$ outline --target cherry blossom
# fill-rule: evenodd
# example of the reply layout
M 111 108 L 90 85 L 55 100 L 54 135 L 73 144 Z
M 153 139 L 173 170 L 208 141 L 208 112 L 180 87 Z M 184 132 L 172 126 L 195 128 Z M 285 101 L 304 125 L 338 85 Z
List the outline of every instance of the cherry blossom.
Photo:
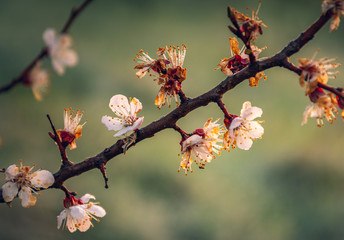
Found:
M 204 124 L 203 128 L 195 130 L 191 135 L 185 139 L 181 141 L 181 151 L 182 159 L 180 163 L 180 168 L 184 169 L 186 176 L 189 171 L 193 172 L 191 166 L 192 162 L 195 161 L 197 165 L 198 163 L 200 168 L 204 168 L 205 163 L 209 162 L 213 159 L 216 158 L 215 153 L 220 155 L 221 146 L 216 143 L 221 142 L 220 137 L 222 133 L 220 125 L 216 123 L 218 120 L 212 123 L 212 117 Z
M 227 129 L 226 133 L 224 135 L 223 141 L 225 149 L 229 149 L 230 145 L 234 148 L 236 144 L 240 149 L 246 150 L 250 149 L 253 143 L 252 139 L 256 139 L 261 138 L 264 132 L 264 128 L 260 125 L 261 121 L 254 121 L 254 119 L 261 116 L 263 112 L 261 108 L 256 107 L 252 107 L 250 102 L 248 100 L 246 103 L 245 101 L 241 110 L 240 116 L 232 115 L 231 119 L 227 119 L 225 122 Z
M 72 67 L 76 65 L 78 61 L 78 57 L 76 52 L 72 48 L 71 50 L 72 41 L 71 37 L 65 33 L 57 36 L 55 29 L 50 28 L 45 30 L 43 34 L 43 39 L 48 48 L 48 52 L 51 59 L 54 70 L 60 75 L 64 75 L 65 67 Z
M 92 194 L 86 194 L 79 199 L 77 199 L 73 196 L 69 196 L 64 199 L 63 203 L 65 208 L 57 217 L 57 228 L 67 229 L 71 232 L 75 232 L 77 230 L 84 232 L 88 230 L 91 226 L 93 227 L 91 220 L 94 219 L 98 222 L 100 220 L 95 217 L 104 217 L 106 214 L 105 210 L 101 207 L 97 205 L 99 203 L 89 202 L 90 199 L 96 199 Z
M 23 166 L 20 160 L 20 166 L 14 164 L 9 166 L 6 170 L 4 174 L 6 182 L 2 187 L 2 195 L 5 202 L 11 202 L 17 194 L 21 200 L 22 207 L 26 207 L 35 206 L 37 198 L 31 194 L 41 188 L 47 188 L 53 184 L 55 180 L 51 172 L 44 170 L 38 170 L 32 173 L 31 172 L 34 167 L 27 166 Z
M 121 118 L 115 118 L 107 115 L 102 117 L 102 123 L 110 130 L 119 131 L 113 137 L 118 137 L 125 134 L 130 131 L 134 131 L 142 125 L 144 117 L 138 118 L 136 113 L 139 113 L 142 108 L 141 102 L 136 98 L 131 99 L 129 102 L 126 96 L 120 94 L 113 96 L 110 100 L 109 106 L 114 113 Z

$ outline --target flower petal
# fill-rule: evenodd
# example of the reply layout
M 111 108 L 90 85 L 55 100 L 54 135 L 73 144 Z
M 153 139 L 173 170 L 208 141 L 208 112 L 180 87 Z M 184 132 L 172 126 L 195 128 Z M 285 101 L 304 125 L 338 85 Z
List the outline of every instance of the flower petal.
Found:
M 135 130 L 139 128 L 142 124 L 144 119 L 144 117 L 140 117 L 142 118 L 138 118 L 134 123 L 132 126 L 133 130 Z
M 243 121 L 244 121 L 242 117 L 235 117 L 230 125 L 229 129 L 230 127 L 230 129 L 234 129 L 240 126 Z
M 64 71 L 64 66 L 62 62 L 58 59 L 56 58 L 52 58 L 52 64 L 54 69 L 59 75 L 63 75 L 65 70 Z
M 194 145 L 202 143 L 202 137 L 196 134 L 195 134 L 191 136 L 184 141 L 183 142 L 182 149 L 182 153 L 186 151 L 187 149 L 188 148 Z
M 93 215 L 95 215 L 97 217 L 104 217 L 106 215 L 106 211 L 100 206 L 94 204 L 89 208 L 86 210 Z
M 3 197 L 5 202 L 11 202 L 17 194 L 18 192 L 18 187 L 16 183 L 10 182 L 6 182 L 2 187 L 2 197 Z
M 117 131 L 124 127 L 123 119 L 115 118 L 111 117 L 107 115 L 105 116 L 103 116 L 101 121 L 108 129 L 109 130 L 113 130 Z
M 88 194 L 83 195 L 80 199 L 83 203 L 88 203 L 90 199 L 96 199 L 93 195 L 86 193 Z
M 67 216 L 67 212 L 68 211 L 64 210 L 57 216 L 57 229 L 60 229 L 61 226 L 63 221 Z
M 257 107 L 250 107 L 246 109 L 241 116 L 244 120 L 252 120 L 258 117 L 262 117 L 261 116 L 263 112 L 261 108 Z
M 135 130 L 133 126 L 130 126 L 126 127 L 121 130 L 114 135 L 114 137 L 118 137 L 127 133 L 128 132 Z
M 55 43 L 56 37 L 56 33 L 54 29 L 49 28 L 45 30 L 43 34 L 43 39 L 46 44 L 46 45 L 50 47 L 51 46 Z
M 22 187 L 18 195 L 21 200 L 21 202 L 22 206 L 26 208 L 32 206 L 34 206 L 36 202 L 37 198 L 34 196 L 32 194 L 31 188 L 27 187 Z
M 14 178 L 19 172 L 19 169 L 17 165 L 15 164 L 13 164 L 9 166 L 6 170 L 4 174 L 5 180 L 9 180 Z
M 236 143 L 238 148 L 245 150 L 249 150 L 251 147 L 253 143 L 253 141 L 248 137 L 244 131 L 239 131 L 238 135 L 236 139 Z
M 240 116 L 243 116 L 244 112 L 249 108 L 251 107 L 251 102 L 250 101 L 246 101 L 245 103 L 244 101 L 241 111 Z
M 132 115 L 136 115 L 142 108 L 142 104 L 138 99 L 134 97 L 130 103 L 130 114 Z
M 80 226 L 78 226 L 78 230 L 81 232 L 85 232 L 86 231 L 90 228 L 91 224 L 91 222 L 90 218 L 86 218 L 88 219 L 84 219 L 80 224 Z
M 70 215 L 75 219 L 77 220 L 75 221 L 80 221 L 84 218 L 87 217 L 87 214 L 82 206 L 85 206 L 83 205 L 75 205 L 77 206 L 73 206 L 69 208 L 70 210 Z
M 110 101 L 109 106 L 116 115 L 119 116 L 123 118 L 124 117 L 129 116 L 130 106 L 127 97 L 123 95 L 119 94 L 114 96 L 110 99 Z
M 52 173 L 46 170 L 38 170 L 40 171 L 35 171 L 32 175 L 31 173 L 32 180 L 31 178 L 31 183 L 34 187 L 41 188 L 47 188 L 51 186 L 54 182 L 55 181 L 54 177 Z
M 248 137 L 253 138 L 260 138 L 264 133 L 264 128 L 256 121 L 249 121 L 244 123 L 244 127 L 249 131 L 246 132 Z
M 76 52 L 74 50 L 70 49 L 66 49 L 66 50 L 60 52 L 59 56 L 58 56 L 61 63 L 62 63 L 66 66 L 70 67 L 75 66 L 78 62 L 78 56 Z

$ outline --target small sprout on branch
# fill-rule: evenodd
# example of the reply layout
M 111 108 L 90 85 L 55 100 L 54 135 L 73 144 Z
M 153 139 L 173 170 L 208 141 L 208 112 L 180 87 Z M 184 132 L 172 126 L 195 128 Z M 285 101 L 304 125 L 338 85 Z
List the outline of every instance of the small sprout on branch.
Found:
M 132 134 L 125 138 L 123 140 L 124 143 L 122 147 L 123 149 L 123 154 L 125 155 L 128 149 L 131 145 L 135 144 L 137 136 L 137 131 L 134 131 Z
M 137 115 L 142 109 L 142 104 L 135 96 L 132 100 L 130 97 L 130 103 L 125 95 L 117 94 L 110 99 L 109 106 L 114 113 L 121 118 L 115 118 L 108 115 L 102 117 L 101 122 L 110 130 L 119 131 L 113 137 L 118 137 L 127 133 L 133 131 L 137 130 L 143 123 L 144 117 L 138 118 Z
M 76 65 L 78 61 L 78 57 L 76 52 L 72 48 L 71 50 L 72 41 L 71 37 L 65 33 L 56 36 L 56 31 L 50 28 L 45 30 L 43 34 L 43 39 L 45 43 L 48 48 L 48 54 L 51 59 L 54 70 L 60 75 L 63 75 L 65 71 L 65 67 L 72 67 Z
M 105 163 L 103 163 L 98 166 L 100 167 L 98 167 L 101 172 L 105 182 L 105 188 L 106 188 L 110 187 L 108 185 L 108 179 L 105 166 Z
M 92 194 L 86 194 L 79 199 L 78 199 L 71 195 L 65 197 L 63 201 L 64 209 L 57 218 L 57 228 L 60 229 L 62 225 L 62 230 L 67 229 L 71 232 L 75 232 L 77 229 L 81 232 L 86 232 L 92 225 L 91 220 L 94 219 L 99 222 L 99 220 L 95 217 L 104 217 L 106 214 L 105 210 L 101 207 L 97 205 L 100 203 L 89 202 L 90 199 L 96 199 Z
M 38 195 L 37 191 L 41 188 L 47 188 L 51 186 L 55 181 L 54 177 L 50 171 L 44 170 L 38 170 L 32 173 L 31 172 L 35 165 L 33 167 L 27 166 L 23 166 L 20 160 L 20 166 L 14 164 L 9 166 L 5 171 L 4 175 L 6 182 L 2 187 L 2 196 L 5 202 L 9 203 L 18 195 L 21 200 L 22 206 L 26 208 L 35 205 L 37 198 L 31 194 L 35 193 Z
M 224 148 L 229 150 L 230 146 L 235 149 L 235 144 L 239 148 L 245 150 L 249 150 L 253 143 L 252 139 L 256 139 L 261 138 L 264 133 L 264 128 L 259 124 L 263 121 L 257 121 L 253 119 L 261 116 L 263 112 L 261 108 L 257 107 L 252 107 L 250 102 L 248 100 L 246 103 L 245 101 L 241 110 L 240 116 L 232 115 L 228 118 L 225 118 L 224 122 L 227 129 L 224 135 L 223 142 Z

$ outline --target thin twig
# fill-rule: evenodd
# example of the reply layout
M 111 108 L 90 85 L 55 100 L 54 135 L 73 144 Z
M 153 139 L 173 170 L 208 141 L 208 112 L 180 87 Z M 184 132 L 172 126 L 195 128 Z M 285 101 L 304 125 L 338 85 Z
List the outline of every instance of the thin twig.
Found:
M 250 64 L 254 64 L 252 63 L 256 62 L 256 57 L 255 57 L 251 48 L 251 45 L 250 40 L 245 37 L 242 33 L 239 25 L 236 18 L 233 13 L 230 6 L 228 6 L 227 10 L 227 14 L 229 18 L 233 24 L 234 26 L 234 30 L 233 27 L 229 26 L 228 27 L 232 32 L 234 34 L 240 39 L 241 39 L 244 44 L 246 47 L 247 50 L 248 48 L 249 53 L 248 53 L 250 61 Z
M 67 156 L 65 147 L 63 147 L 62 143 L 58 134 L 55 128 L 49 115 L 48 113 L 47 116 L 47 117 L 51 125 L 54 135 L 54 139 L 56 143 L 57 144 L 61 155 L 62 161 L 62 167 L 68 166 L 72 165 L 72 162 L 70 162 Z M 53 137 L 50 133 L 49 135 L 53 138 Z
M 222 100 L 222 98 L 220 98 L 217 100 L 217 104 L 220 108 L 224 114 L 225 118 L 230 119 L 231 117 L 226 107 L 225 106 L 225 105 Z
M 322 88 L 328 91 L 333 93 L 339 97 L 344 100 L 344 96 L 343 92 L 339 91 L 335 88 L 329 86 L 325 84 L 318 82 L 318 87 Z
M 178 126 L 176 125 L 178 124 L 174 124 L 172 127 L 173 129 L 180 133 L 181 136 L 184 141 L 188 136 L 188 134 Z

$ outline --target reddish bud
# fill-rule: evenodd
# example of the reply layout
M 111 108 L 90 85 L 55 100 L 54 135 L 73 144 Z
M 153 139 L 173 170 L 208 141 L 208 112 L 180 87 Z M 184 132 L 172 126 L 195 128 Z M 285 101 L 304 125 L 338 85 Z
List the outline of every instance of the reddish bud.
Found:
M 63 201 L 63 204 L 65 208 L 70 208 L 68 207 L 82 204 L 84 203 L 80 200 L 82 199 L 78 199 L 73 196 L 74 195 L 68 195 L 70 196 L 66 196 Z
M 196 134 L 202 137 L 202 138 L 205 137 L 205 133 L 203 129 L 196 129 L 193 133 L 192 131 L 192 135 Z
M 75 135 L 69 132 L 63 130 L 59 132 L 59 133 L 61 140 L 62 144 L 64 145 L 68 145 L 73 142 L 74 138 L 75 140 Z

